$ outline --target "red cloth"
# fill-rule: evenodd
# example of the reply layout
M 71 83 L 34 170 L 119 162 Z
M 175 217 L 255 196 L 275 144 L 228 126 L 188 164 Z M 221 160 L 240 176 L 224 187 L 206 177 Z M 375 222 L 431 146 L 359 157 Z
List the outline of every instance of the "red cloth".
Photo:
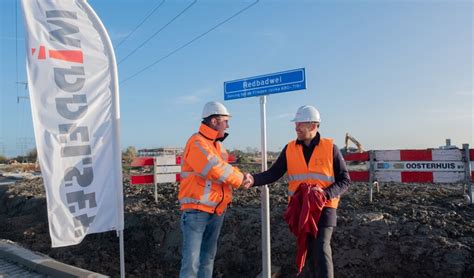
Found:
M 321 215 L 322 210 L 326 201 L 325 195 L 321 192 L 311 189 L 312 187 L 316 187 L 316 185 L 302 183 L 291 198 L 284 216 L 285 221 L 288 223 L 290 231 L 297 237 L 297 253 L 296 264 L 298 269 L 298 273 L 300 273 L 304 266 L 307 253 L 307 239 L 309 234 L 316 238 L 318 229 L 317 224 Z

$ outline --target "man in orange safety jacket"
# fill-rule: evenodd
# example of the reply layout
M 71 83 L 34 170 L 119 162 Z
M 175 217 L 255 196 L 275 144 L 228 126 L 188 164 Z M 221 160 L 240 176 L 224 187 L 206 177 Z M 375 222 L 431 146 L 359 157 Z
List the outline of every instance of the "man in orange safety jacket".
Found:
M 178 197 L 182 209 L 181 226 L 183 238 L 182 256 L 180 274 L 180 278 L 201 277 L 212 278 L 214 260 L 217 248 L 217 243 L 227 206 L 232 200 L 232 190 L 240 187 L 245 177 L 236 167 L 232 167 L 227 161 L 228 155 L 221 143 L 228 135 L 225 131 L 229 126 L 228 121 L 231 116 L 225 106 L 219 102 L 211 101 L 204 106 L 202 114 L 202 122 L 198 132 L 191 136 L 187 143 L 183 154 L 181 178 Z

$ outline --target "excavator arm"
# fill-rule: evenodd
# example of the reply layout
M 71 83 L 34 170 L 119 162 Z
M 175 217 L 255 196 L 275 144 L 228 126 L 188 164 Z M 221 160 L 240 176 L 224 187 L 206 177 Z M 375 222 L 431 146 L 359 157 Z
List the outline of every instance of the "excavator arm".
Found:
M 362 144 L 359 142 L 352 136 L 348 133 L 346 133 L 345 140 L 345 148 L 346 152 L 349 152 L 349 141 L 352 141 L 357 147 L 357 152 L 361 153 L 364 152 Z

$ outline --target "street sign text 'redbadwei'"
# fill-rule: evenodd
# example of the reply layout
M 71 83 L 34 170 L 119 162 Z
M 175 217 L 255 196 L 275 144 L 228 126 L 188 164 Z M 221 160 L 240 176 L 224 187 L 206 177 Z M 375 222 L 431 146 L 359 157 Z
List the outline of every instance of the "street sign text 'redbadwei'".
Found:
M 227 100 L 271 94 L 280 93 L 298 90 L 306 89 L 305 69 L 303 68 L 298 69 L 275 73 L 252 77 L 236 80 L 224 82 L 224 99 Z

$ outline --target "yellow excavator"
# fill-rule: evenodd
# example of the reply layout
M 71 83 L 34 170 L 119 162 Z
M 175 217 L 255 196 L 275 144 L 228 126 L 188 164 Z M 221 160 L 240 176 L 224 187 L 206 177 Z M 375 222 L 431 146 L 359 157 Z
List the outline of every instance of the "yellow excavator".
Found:
M 345 147 L 344 149 L 345 153 L 351 153 L 356 152 L 360 153 L 364 152 L 364 150 L 362 144 L 352 136 L 348 133 L 346 131 L 345 140 Z M 349 148 L 349 141 L 351 141 L 356 145 L 357 149 L 353 148 Z

